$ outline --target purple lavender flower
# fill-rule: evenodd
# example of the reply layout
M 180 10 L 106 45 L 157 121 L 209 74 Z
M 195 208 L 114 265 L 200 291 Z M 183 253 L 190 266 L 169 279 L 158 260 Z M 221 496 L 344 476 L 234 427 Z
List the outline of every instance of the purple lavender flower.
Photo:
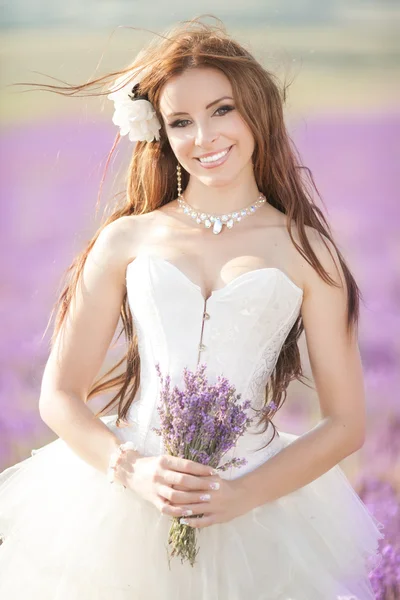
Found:
M 156 364 L 156 370 L 161 382 L 160 401 L 157 407 L 160 418 L 160 428 L 152 428 L 156 433 L 161 436 L 167 453 L 204 464 L 222 471 L 243 466 L 247 463 L 246 458 L 235 458 L 221 465 L 222 457 L 234 447 L 239 437 L 243 435 L 253 419 L 247 414 L 251 406 L 250 401 L 240 402 L 241 396 L 225 377 L 219 375 L 215 384 L 210 384 L 205 374 L 206 365 L 201 363 L 194 372 L 185 367 L 183 371 L 184 389 L 179 389 L 177 385 L 172 388 L 170 376 L 162 374 L 159 364 Z M 196 533 L 194 529 L 181 524 L 178 518 L 173 518 L 168 540 L 172 556 L 179 555 L 182 562 L 187 559 L 193 567 L 198 552 L 196 545 Z
M 370 573 L 369 577 L 377 600 L 386 600 L 400 598 L 400 511 L 398 494 L 390 482 L 382 479 L 365 478 L 360 491 L 360 496 L 371 512 L 384 526 L 385 537 L 381 540 L 378 557 L 372 557 L 372 563 L 379 559 Z

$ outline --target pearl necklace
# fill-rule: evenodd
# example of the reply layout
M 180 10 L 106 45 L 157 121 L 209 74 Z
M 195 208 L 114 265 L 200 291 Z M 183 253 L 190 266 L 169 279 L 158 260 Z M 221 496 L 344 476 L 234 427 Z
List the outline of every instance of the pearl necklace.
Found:
M 206 228 L 210 228 L 213 224 L 213 234 L 219 234 L 225 224 L 229 230 L 233 227 L 234 223 L 240 221 L 245 217 L 254 213 L 261 206 L 267 201 L 265 197 L 261 192 L 256 202 L 241 210 L 221 215 L 216 215 L 197 211 L 191 206 L 185 202 L 181 193 L 177 198 L 179 206 L 183 209 L 184 214 L 188 215 L 199 224 L 203 224 Z

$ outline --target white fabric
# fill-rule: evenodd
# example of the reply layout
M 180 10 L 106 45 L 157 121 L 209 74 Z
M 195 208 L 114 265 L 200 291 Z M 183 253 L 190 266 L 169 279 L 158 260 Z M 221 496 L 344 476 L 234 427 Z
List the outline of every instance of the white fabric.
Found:
M 173 558 L 169 569 L 166 550 L 169 519 L 130 490 L 107 482 L 107 478 L 79 458 L 60 438 L 36 451 L 27 459 L 0 473 L 0 535 L 5 539 L 0 548 L 0 598 L 10 600 L 337 600 L 374 600 L 367 573 L 377 559 L 378 540 L 383 537 L 382 526 L 368 511 L 338 466 L 303 488 L 224 524 L 211 526 L 198 532 L 200 550 L 195 567 Z M 128 297 L 138 337 L 141 362 L 141 384 L 130 412 L 131 427 L 116 429 L 114 416 L 101 418 L 124 441 L 131 440 L 145 456 L 163 453 L 162 443 L 151 429 L 158 425 L 157 400 L 159 381 L 154 366 L 158 361 L 162 370 L 171 373 L 172 383 L 181 384 L 183 366 L 196 369 L 204 308 L 211 317 L 204 322 L 202 342 L 205 346 L 199 362 L 207 362 L 207 376 L 212 380 L 220 373 L 228 377 L 245 399 L 250 399 L 255 407 L 260 406 L 265 384 L 275 365 L 284 341 L 299 314 L 303 292 L 278 268 L 257 269 L 238 277 L 223 288 L 214 292 L 205 304 L 200 287 L 165 259 L 143 252 L 127 268 Z M 282 431 L 266 449 L 259 450 L 270 440 L 271 432 L 269 428 L 264 435 L 249 431 L 227 457 L 247 457 L 248 465 L 222 474 L 227 478 L 238 477 L 262 464 L 297 437 Z

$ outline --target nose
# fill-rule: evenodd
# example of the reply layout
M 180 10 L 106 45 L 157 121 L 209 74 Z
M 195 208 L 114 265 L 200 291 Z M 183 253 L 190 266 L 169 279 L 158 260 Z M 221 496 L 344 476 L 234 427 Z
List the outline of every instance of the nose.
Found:
M 198 125 L 195 136 L 195 145 L 201 147 L 205 148 L 212 145 L 213 142 L 218 138 L 218 134 L 213 127 L 208 124 L 204 124 L 202 125 Z

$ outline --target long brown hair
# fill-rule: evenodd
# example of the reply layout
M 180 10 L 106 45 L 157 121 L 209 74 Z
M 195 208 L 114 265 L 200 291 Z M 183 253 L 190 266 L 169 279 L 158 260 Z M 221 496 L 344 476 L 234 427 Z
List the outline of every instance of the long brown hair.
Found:
M 232 84 L 235 105 L 253 133 L 255 144 L 253 159 L 256 183 L 271 205 L 286 215 L 286 224 L 291 240 L 300 253 L 328 284 L 337 285 L 320 264 L 306 236 L 305 227 L 311 227 L 319 233 L 332 256 L 327 239 L 336 250 L 347 283 L 347 330 L 358 323 L 360 291 L 333 239 L 330 228 L 322 212 L 312 200 L 313 190 L 320 197 L 310 170 L 302 165 L 297 151 L 285 128 L 283 107 L 286 97 L 286 85 L 281 86 L 275 76 L 267 70 L 241 45 L 229 36 L 220 20 L 216 18 L 216 26 L 204 23 L 198 18 L 180 23 L 163 34 L 156 36 L 128 67 L 80 85 L 50 85 L 32 84 L 48 90 L 66 95 L 105 95 L 120 75 L 125 75 L 127 83 L 130 73 L 141 74 L 140 92 L 147 95 L 162 123 L 159 107 L 160 94 L 164 84 L 173 76 L 194 68 L 208 66 L 223 72 Z M 176 160 L 169 143 L 165 130 L 162 125 L 160 141 L 135 143 L 128 171 L 126 195 L 120 206 L 114 207 L 84 251 L 79 255 L 68 269 L 65 286 L 53 312 L 57 311 L 52 345 L 62 327 L 88 255 L 103 228 L 120 217 L 148 213 L 176 199 Z M 125 334 L 127 345 L 126 355 L 91 387 L 86 401 L 100 393 L 116 390 L 115 396 L 95 416 L 101 415 L 118 406 L 118 426 L 125 420 L 140 384 L 140 359 L 136 333 L 125 292 L 121 311 L 122 329 L 119 335 Z M 273 401 L 275 408 L 263 411 L 261 420 L 267 427 L 270 422 L 276 432 L 271 418 L 285 401 L 288 385 L 293 379 L 307 380 L 302 371 L 298 341 L 304 328 L 300 314 L 285 341 L 273 372 L 265 388 L 265 406 Z M 190 176 L 182 168 L 182 191 L 187 185 Z M 294 222 L 297 228 L 301 245 L 294 240 L 291 229 Z M 106 169 L 119 140 L 118 134 L 107 160 Z

